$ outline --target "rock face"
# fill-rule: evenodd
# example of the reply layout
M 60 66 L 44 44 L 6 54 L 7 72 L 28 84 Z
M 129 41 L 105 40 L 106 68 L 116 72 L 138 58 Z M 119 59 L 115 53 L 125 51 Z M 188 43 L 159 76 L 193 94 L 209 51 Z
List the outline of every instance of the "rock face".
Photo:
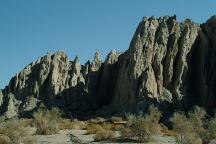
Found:
M 92 62 L 88 61 L 85 65 L 81 65 L 77 56 L 72 62 L 67 57 L 65 53 L 61 51 L 51 54 L 50 53 L 30 64 L 12 78 L 8 86 L 0 94 L 0 107 L 1 113 L 7 117 L 11 117 L 20 114 L 24 114 L 35 110 L 41 102 L 49 107 L 58 106 L 66 112 L 76 115 L 86 115 L 103 107 L 109 110 L 109 114 L 130 111 L 142 110 L 151 102 L 164 105 L 162 106 L 176 105 L 176 107 L 187 108 L 196 104 L 211 108 L 216 107 L 216 61 L 215 57 L 216 51 L 216 16 L 214 16 L 205 23 L 200 25 L 195 23 L 188 19 L 183 22 L 176 22 L 176 16 L 167 16 L 159 18 L 149 17 L 144 17 L 137 28 L 128 50 L 123 53 L 119 53 L 111 51 L 104 62 L 101 61 L 100 55 L 97 51 Z
M 3 94 L 1 89 L 0 92 L 0 107 L 3 103 Z
M 175 102 L 182 99 L 185 94 L 187 86 L 186 78 L 188 71 L 188 61 L 190 61 L 190 53 L 192 50 L 193 45 L 198 35 L 200 29 L 199 25 L 194 23 L 190 21 L 186 21 L 182 23 L 177 23 L 175 16 L 173 17 L 162 17 L 158 19 L 153 17 L 147 18 L 143 18 L 136 31 L 130 46 L 129 50 L 126 52 L 124 57 L 120 62 L 119 66 L 120 66 L 118 78 L 116 88 L 114 95 L 115 99 L 114 104 L 118 107 L 126 108 L 125 105 L 129 105 L 132 108 L 137 105 L 138 102 L 145 101 L 146 98 L 153 98 L 160 102 L 161 101 Z
M 203 105 L 210 109 L 215 108 L 216 104 L 216 61 L 215 57 L 216 51 L 216 41 L 215 43 L 216 35 L 216 16 L 212 16 L 207 22 L 201 25 L 201 30 L 198 35 L 197 40 L 195 43 L 196 50 L 194 50 L 193 55 L 193 60 L 191 61 L 192 69 L 191 75 L 189 76 L 189 80 L 191 84 L 191 88 L 188 99 L 187 101 L 191 102 L 191 100 L 194 100 L 193 103 Z

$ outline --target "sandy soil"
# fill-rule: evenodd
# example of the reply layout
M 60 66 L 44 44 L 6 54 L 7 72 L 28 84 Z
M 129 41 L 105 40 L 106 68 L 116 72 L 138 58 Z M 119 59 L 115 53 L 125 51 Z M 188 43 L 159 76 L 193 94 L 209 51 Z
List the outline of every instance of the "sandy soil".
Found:
M 94 135 L 86 135 L 86 130 L 61 130 L 58 134 L 52 135 L 37 135 L 35 136 L 36 142 L 36 144 L 77 144 L 80 142 L 87 144 L 121 144 L 118 142 L 119 143 L 115 142 L 94 142 Z M 146 143 L 149 144 L 175 144 L 175 140 L 173 137 L 167 136 L 158 135 L 154 137 L 154 141 L 152 142 Z M 137 144 L 139 143 L 129 142 L 123 142 L 121 143 L 128 144 Z

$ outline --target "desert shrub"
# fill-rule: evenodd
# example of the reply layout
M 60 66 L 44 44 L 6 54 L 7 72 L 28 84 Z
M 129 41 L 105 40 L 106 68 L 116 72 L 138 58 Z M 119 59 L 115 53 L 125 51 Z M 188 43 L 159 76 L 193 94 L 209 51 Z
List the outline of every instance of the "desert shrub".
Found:
M 29 144 L 34 143 L 34 139 L 33 138 L 30 134 L 29 129 L 24 127 L 20 121 L 21 120 L 15 119 L 11 120 L 9 120 L 1 123 L 0 126 L 0 143 L 3 144 L 18 144 L 22 143 L 25 144 Z
M 121 138 L 125 139 L 134 139 L 138 141 L 143 142 L 149 141 L 153 134 L 154 135 L 160 133 L 161 128 L 160 127 L 159 121 L 161 117 L 161 112 L 156 107 L 152 106 L 149 107 L 149 113 L 144 116 L 141 112 L 139 115 L 127 114 L 126 117 L 127 121 L 127 125 L 125 129 L 122 129 L 121 134 Z
M 33 119 L 20 119 L 20 122 L 24 127 L 31 126 L 33 122 Z
M 119 131 L 120 131 L 125 128 L 124 124 L 116 124 L 112 126 L 112 130 Z
M 167 120 L 166 123 L 160 123 L 161 130 L 161 134 L 166 135 L 164 136 L 168 136 L 175 137 L 176 135 L 176 131 L 175 131 L 171 129 L 172 127 L 171 128 L 171 123 L 167 123 L 169 122 Z
M 194 106 L 193 110 L 188 113 L 188 117 L 190 122 L 191 122 L 193 126 L 193 130 L 199 135 L 202 136 L 202 135 L 205 131 L 204 126 L 204 122 L 205 118 L 207 115 L 206 111 L 202 108 L 197 106 Z
M 145 116 L 147 117 L 153 122 L 158 123 L 162 115 L 162 114 L 157 107 L 156 107 L 152 105 L 151 104 L 148 111 L 148 115 Z
M 60 130 L 65 129 L 74 129 L 78 130 L 85 129 L 87 127 L 87 123 L 83 121 L 80 121 L 76 119 L 72 120 L 72 121 L 68 119 L 61 119 L 59 123 L 59 129 L 62 129 Z
M 150 130 L 150 123 L 149 119 L 145 119 L 142 115 L 139 115 L 136 120 L 132 125 L 131 128 L 132 132 L 137 140 L 141 142 L 143 142 L 148 141 L 151 135 Z
M 206 128 L 204 132 L 202 133 L 201 137 L 204 143 L 209 143 L 211 140 L 216 139 L 216 116 L 213 117 L 209 119 L 209 120 L 205 122 L 205 128 Z
M 99 131 L 104 131 L 105 130 L 106 131 L 111 130 L 113 130 L 111 131 L 116 130 L 116 128 L 114 124 L 108 123 L 104 123 L 100 124 L 91 124 L 87 125 L 87 128 L 86 129 L 88 134 L 95 134 Z
M 48 135 L 57 133 L 59 131 L 58 122 L 60 121 L 61 117 L 60 118 L 61 114 L 61 113 L 59 109 L 57 108 L 53 108 L 50 110 L 46 109 L 45 110 L 43 106 L 40 106 L 43 108 L 39 108 L 39 110 L 33 114 L 33 125 L 37 128 L 37 132 L 36 132 L 37 134 Z
M 185 115 L 185 114 L 180 112 L 176 112 L 171 120 L 174 123 L 173 127 L 174 129 L 177 133 L 176 138 L 175 136 L 177 144 L 199 144 L 203 142 L 201 141 L 199 136 L 198 135 L 194 130 L 193 125 L 190 121 Z
M 115 129 L 115 125 L 110 123 L 105 123 L 101 124 L 102 128 L 106 130 L 114 130 Z
M 216 138 L 216 117 L 214 116 L 215 117 L 211 118 L 207 125 L 207 129 L 210 134 L 210 136 L 212 139 Z
M 112 123 L 119 122 L 123 121 L 122 117 L 113 116 L 112 115 L 111 120 Z
M 4 135 L 1 135 L 0 138 L 0 143 L 3 144 L 8 144 L 12 143 L 9 137 Z
M 96 118 L 88 120 L 89 123 L 94 124 L 101 124 L 107 121 L 105 120 L 107 119 L 105 119 L 101 117 L 96 117 Z
M 193 127 L 189 120 L 184 113 L 180 112 L 175 112 L 172 118 L 171 119 L 172 123 L 173 121 L 173 126 L 174 130 L 175 130 L 179 133 L 189 132 L 193 132 Z
M 137 116 L 133 114 L 126 114 L 127 125 L 125 126 L 130 127 L 131 127 L 133 123 L 137 120 Z
M 90 124 L 89 126 L 88 124 L 86 131 L 87 129 L 87 134 L 95 134 L 99 131 L 103 131 L 104 129 L 101 125 L 97 124 Z
M 116 135 L 114 131 L 110 130 L 104 130 L 100 131 L 97 131 L 95 135 L 95 141 L 108 140 L 112 140 L 116 138 Z
M 205 144 L 208 140 L 209 142 L 210 137 L 207 126 L 209 122 L 205 120 L 205 118 L 207 115 L 206 111 L 203 108 L 196 106 L 192 109 L 194 110 L 189 111 L 187 115 L 185 113 L 181 112 L 176 112 L 171 120 L 172 121 L 174 125 L 173 126 L 174 129 L 177 133 L 176 137 L 176 141 L 181 144 L 199 144 L 204 142 Z
M 120 130 L 121 134 L 121 137 L 120 138 L 124 140 L 127 139 L 125 140 L 129 139 L 133 139 L 133 137 L 132 130 L 130 129 L 131 128 L 125 127 L 124 128 Z
M 202 144 L 202 141 L 200 137 L 198 137 L 196 133 L 185 133 L 184 135 L 180 134 L 177 134 L 175 138 L 177 144 Z

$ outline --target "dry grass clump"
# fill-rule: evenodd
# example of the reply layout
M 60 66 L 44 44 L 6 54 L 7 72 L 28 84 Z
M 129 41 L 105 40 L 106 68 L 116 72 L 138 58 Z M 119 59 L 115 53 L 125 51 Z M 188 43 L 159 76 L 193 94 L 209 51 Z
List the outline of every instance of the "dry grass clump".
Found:
M 119 137 L 123 140 L 128 140 L 126 139 L 130 140 L 134 140 L 133 139 L 132 129 L 131 129 L 127 127 L 124 128 L 120 130 L 121 134 L 121 137 Z
M 25 127 L 30 126 L 32 126 L 33 120 L 34 119 L 30 119 L 22 118 L 24 119 L 20 119 L 20 123 Z
M 203 143 L 209 143 L 211 140 L 216 139 L 216 115 L 215 113 L 214 117 L 213 117 L 209 119 L 204 121 L 203 124 L 204 122 L 203 126 L 204 124 L 204 129 L 200 134 L 203 141 Z
M 160 123 L 161 127 L 161 133 L 167 136 L 176 136 L 176 132 L 172 130 L 168 129 L 168 127 L 162 123 Z
M 86 129 L 87 130 L 87 134 L 95 134 L 100 131 L 103 131 L 105 129 L 99 124 L 89 124 Z
M 116 138 L 116 135 L 114 131 L 110 130 L 104 130 L 100 131 L 97 131 L 95 137 L 95 141 L 108 140 L 112 140 Z
M 48 135 L 54 134 L 58 133 L 59 130 L 58 123 L 60 121 L 61 117 L 60 118 L 61 113 L 60 113 L 59 109 L 55 108 L 53 108 L 50 110 L 47 109 L 43 106 L 41 106 L 38 111 L 33 114 L 33 125 L 37 128 L 37 132 L 36 132 L 37 134 Z
M 212 138 L 216 138 L 216 114 L 214 117 L 209 120 L 207 127 L 208 131 L 211 135 Z
M 127 121 L 127 125 L 125 129 L 122 129 L 121 134 L 122 134 L 121 137 L 123 139 L 129 139 L 136 140 L 140 142 L 145 142 L 150 140 L 151 136 L 156 134 L 160 133 L 161 129 L 159 122 L 159 121 L 161 117 L 161 112 L 156 108 L 157 107 L 151 106 L 149 108 L 149 113 L 145 115 L 144 116 L 141 112 L 139 115 L 135 115 L 131 114 L 126 115 Z
M 204 109 L 197 106 L 195 106 L 192 111 L 190 111 L 187 115 L 184 113 L 180 112 L 176 112 L 171 120 L 173 123 L 173 127 L 174 129 L 177 133 L 176 140 L 178 144 L 200 144 L 204 143 L 204 144 L 208 143 L 212 140 L 216 138 L 216 117 L 214 116 L 213 118 L 207 119 L 206 118 L 207 114 L 205 110 Z
M 91 123 L 88 125 L 87 126 L 86 131 L 87 129 L 87 134 L 95 134 L 95 141 L 108 140 L 112 140 L 116 138 L 116 134 L 114 130 L 115 130 L 115 125 L 114 125 L 110 123 L 102 122 L 104 123 L 94 124 L 96 123 Z
M 13 120 L 9 120 L 0 124 L 0 143 L 3 144 L 32 144 L 34 143 L 34 139 L 33 138 L 30 134 L 29 129 L 25 128 L 20 121 L 20 120 L 15 119 Z
M 63 130 L 64 129 L 73 129 L 77 130 L 86 129 L 87 125 L 87 122 L 83 121 L 80 121 L 76 119 L 72 120 L 68 119 L 62 119 L 61 121 L 60 119 L 59 125 L 59 129 Z
M 113 125 L 112 126 L 112 130 L 119 131 L 120 131 L 125 128 L 124 124 L 115 124 Z
M 121 122 L 123 121 L 122 117 L 113 116 L 112 115 L 111 120 L 112 123 Z
M 110 130 L 116 130 L 116 128 L 117 128 L 115 124 L 109 122 L 105 119 L 101 117 L 96 117 L 98 118 L 88 120 L 88 124 L 86 129 L 88 134 L 95 134 L 99 131 Z
M 189 119 L 183 114 L 179 112 L 180 113 L 175 113 L 172 119 L 172 121 L 174 124 L 174 129 L 177 133 L 176 137 L 174 138 L 176 138 L 176 142 L 179 144 L 200 144 L 200 142 L 202 142 L 199 137 L 197 133 L 194 131 L 193 126 Z
M 101 124 L 91 124 L 87 125 L 87 128 L 86 129 L 88 134 L 94 134 L 98 132 L 96 131 L 109 130 L 115 130 L 120 127 L 116 127 L 116 125 L 109 123 L 103 123 Z
M 96 118 L 88 120 L 89 123 L 94 124 L 101 124 L 107 121 L 105 120 L 107 119 L 105 119 L 101 117 L 96 117 Z

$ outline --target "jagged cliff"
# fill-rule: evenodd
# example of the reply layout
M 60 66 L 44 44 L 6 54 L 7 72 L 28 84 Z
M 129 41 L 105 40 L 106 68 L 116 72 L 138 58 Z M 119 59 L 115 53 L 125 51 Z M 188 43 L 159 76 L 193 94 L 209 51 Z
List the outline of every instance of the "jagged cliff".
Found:
M 149 103 L 156 103 L 164 107 L 173 106 L 181 108 L 188 108 L 196 104 L 211 108 L 216 106 L 216 57 L 216 41 L 216 16 L 211 17 L 206 23 L 200 25 L 188 19 L 183 22 L 176 22 L 176 16 L 167 16 L 159 18 L 151 17 L 150 18 L 144 17 L 140 23 L 135 33 L 128 50 L 123 53 L 119 53 L 111 51 L 104 62 L 101 61 L 99 53 L 97 52 L 92 62 L 88 61 L 85 65 L 81 65 L 77 56 L 73 61 L 70 61 L 64 52 L 60 51 L 53 54 L 48 54 L 34 62 L 30 64 L 12 78 L 8 86 L 0 94 L 0 107 L 1 113 L 7 117 L 11 117 L 20 114 L 25 114 L 37 109 L 39 103 L 43 103 L 49 107 L 58 106 L 66 112 L 72 113 L 75 115 L 86 115 L 92 111 L 100 113 L 108 114 L 145 109 Z

